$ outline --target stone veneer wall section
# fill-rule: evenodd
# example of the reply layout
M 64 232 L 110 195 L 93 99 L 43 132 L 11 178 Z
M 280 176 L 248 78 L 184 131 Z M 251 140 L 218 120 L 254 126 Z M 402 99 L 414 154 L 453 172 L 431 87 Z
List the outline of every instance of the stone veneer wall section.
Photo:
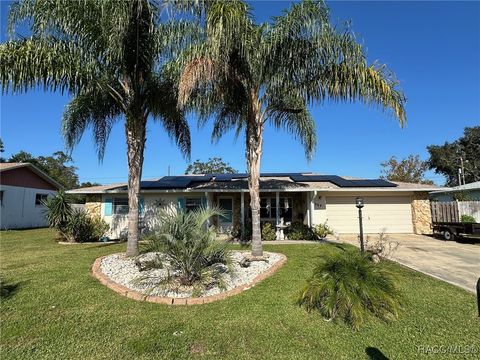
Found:
M 419 234 L 432 234 L 431 224 L 432 226 L 431 218 L 431 214 L 430 201 L 427 192 L 422 192 L 420 193 L 414 193 L 412 196 L 412 204 L 411 202 L 412 210 L 412 218 L 414 233 Z
M 102 200 L 100 195 L 87 195 L 85 206 L 85 210 L 88 214 L 92 215 L 96 215 L 100 216 L 101 214 L 101 208 Z

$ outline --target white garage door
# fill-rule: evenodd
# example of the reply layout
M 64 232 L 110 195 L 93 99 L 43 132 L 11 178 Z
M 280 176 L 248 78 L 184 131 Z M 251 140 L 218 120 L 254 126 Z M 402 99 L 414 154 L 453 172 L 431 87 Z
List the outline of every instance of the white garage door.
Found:
M 413 233 L 410 196 L 363 196 L 365 205 L 362 210 L 363 214 L 363 224 L 365 233 L 377 233 L 381 232 L 392 233 Z M 328 225 L 334 229 L 337 233 L 358 233 L 359 229 L 358 216 L 358 210 L 355 206 L 355 196 L 327 196 L 326 201 L 326 213 Z

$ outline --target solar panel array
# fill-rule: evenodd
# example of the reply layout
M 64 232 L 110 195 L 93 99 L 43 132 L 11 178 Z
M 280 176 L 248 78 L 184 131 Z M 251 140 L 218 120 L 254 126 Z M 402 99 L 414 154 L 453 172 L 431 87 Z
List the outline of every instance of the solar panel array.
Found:
M 194 183 L 196 184 L 204 182 L 209 182 L 213 180 L 216 182 L 230 182 L 234 180 L 247 179 L 249 174 L 206 174 L 195 176 L 190 175 L 180 176 L 166 176 L 154 181 L 141 181 L 141 189 L 183 189 L 187 188 Z M 330 182 L 342 188 L 371 187 L 396 187 L 397 185 L 382 179 L 354 180 L 346 179 L 336 175 L 315 175 L 308 173 L 262 173 L 260 177 L 288 177 L 295 182 Z
M 186 188 L 193 182 L 208 182 L 215 176 L 211 174 L 206 175 L 192 176 L 164 176 L 158 180 L 152 181 L 141 181 L 141 188 L 146 189 L 163 189 Z

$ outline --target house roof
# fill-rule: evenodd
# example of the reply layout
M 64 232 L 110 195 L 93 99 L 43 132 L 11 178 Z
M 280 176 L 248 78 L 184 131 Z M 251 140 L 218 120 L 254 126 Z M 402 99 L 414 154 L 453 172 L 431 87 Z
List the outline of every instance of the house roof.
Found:
M 63 189 L 64 187 L 62 185 L 46 174 L 41 170 L 32 164 L 30 163 L 0 163 L 0 173 L 6 171 L 8 171 L 20 168 L 27 168 L 46 181 L 51 184 L 55 187 L 59 189 Z
M 261 191 L 310 191 L 314 190 L 331 191 L 350 191 L 354 190 L 371 191 L 428 191 L 442 189 L 432 185 L 392 182 L 381 179 L 363 179 L 342 177 L 335 175 L 324 175 L 309 173 L 261 173 L 260 187 Z M 203 174 L 195 175 L 165 176 L 155 180 L 141 181 L 141 192 L 174 192 L 183 191 L 187 192 L 204 191 L 211 192 L 248 191 L 248 174 Z M 116 192 L 127 192 L 127 183 L 115 184 L 82 188 L 68 191 L 74 194 L 92 194 Z
M 480 181 L 476 181 L 478 182 L 475 182 L 463 185 L 453 187 L 449 188 L 445 188 L 441 190 L 433 191 L 431 192 L 436 194 L 441 193 L 457 192 L 462 191 L 480 190 Z

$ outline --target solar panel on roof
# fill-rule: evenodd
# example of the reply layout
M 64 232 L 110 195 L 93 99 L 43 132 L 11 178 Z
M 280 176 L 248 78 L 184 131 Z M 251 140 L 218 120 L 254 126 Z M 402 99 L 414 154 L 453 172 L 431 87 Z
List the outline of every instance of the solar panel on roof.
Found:
M 213 177 L 213 175 L 202 175 L 200 176 L 165 176 L 156 181 L 145 181 L 141 182 L 141 187 L 151 189 L 164 189 L 183 188 L 187 188 L 191 182 L 206 182 L 210 181 Z
M 345 179 L 336 175 L 312 175 L 308 173 L 262 173 L 261 177 L 290 177 L 293 182 L 330 182 L 342 188 L 357 187 L 396 187 L 397 185 L 382 179 L 373 179 L 357 180 Z M 203 175 L 166 176 L 154 181 L 142 181 L 140 186 L 144 189 L 184 189 L 193 183 L 208 182 L 214 178 L 219 182 L 229 182 L 238 179 L 244 179 L 248 177 L 248 174 L 207 174 Z
M 340 187 L 396 187 L 397 185 L 382 179 L 364 180 L 355 180 L 345 179 L 339 176 L 335 175 L 302 175 L 298 176 L 291 176 L 292 180 L 298 182 L 330 182 Z
M 215 176 L 215 180 L 220 182 L 231 181 L 234 179 L 244 179 L 248 177 L 248 174 L 219 174 Z

